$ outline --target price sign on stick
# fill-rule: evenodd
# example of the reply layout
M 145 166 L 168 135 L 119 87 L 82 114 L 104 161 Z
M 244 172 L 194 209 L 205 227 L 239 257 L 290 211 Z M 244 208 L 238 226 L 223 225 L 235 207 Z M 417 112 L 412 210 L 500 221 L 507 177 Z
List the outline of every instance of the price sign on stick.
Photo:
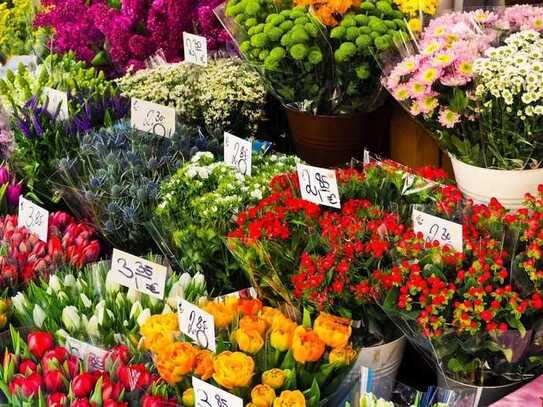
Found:
M 300 191 L 303 199 L 317 204 L 337 208 L 341 208 L 339 193 L 335 171 L 327 169 L 300 164 L 298 164 L 297 167 L 298 176 L 300 184 Z
M 225 131 L 224 136 L 224 161 L 228 164 L 234 166 L 238 172 L 246 176 L 250 176 L 252 167 L 252 142 L 248 140 L 244 140 Z
M 170 138 L 175 133 L 176 119 L 175 109 L 173 108 L 142 100 L 135 98 L 131 98 L 131 124 L 133 128 L 154 134 L 158 136 Z
M 236 396 L 212 385 L 193 376 L 192 379 L 192 385 L 194 390 L 195 402 L 195 407 L 243 407 L 243 400 Z
M 86 362 L 87 366 L 90 371 L 105 371 L 105 359 L 109 353 L 102 349 L 71 337 L 66 338 L 66 348 L 72 355 L 77 357 Z
M 187 301 L 182 299 L 178 304 L 178 315 L 180 330 L 181 332 L 197 342 L 201 347 L 206 348 L 214 352 L 216 351 L 215 327 L 213 316 Z
M 46 110 L 51 114 L 55 114 L 59 110 L 58 117 L 59 120 L 69 120 L 68 101 L 68 97 L 67 92 L 60 91 L 49 87 L 45 87 L 44 91 L 47 98 L 47 105 Z
M 463 244 L 462 225 L 457 223 L 453 222 L 413 209 L 412 219 L 415 233 L 421 232 L 427 242 L 432 242 L 437 241 L 442 245 L 451 245 L 456 251 L 463 252 Z
M 190 63 L 195 64 L 202 66 L 208 66 L 207 43 L 207 39 L 204 37 L 184 32 L 183 31 L 184 55 L 185 61 Z
M 48 236 L 48 224 L 49 212 L 25 198 L 20 196 L 18 215 L 18 227 L 25 227 L 38 236 L 41 241 L 47 242 Z
M 134 289 L 140 292 L 151 296 L 160 299 L 164 298 L 165 285 L 167 276 L 167 267 L 138 257 L 122 251 L 114 249 L 109 274 L 113 281 L 123 286 Z

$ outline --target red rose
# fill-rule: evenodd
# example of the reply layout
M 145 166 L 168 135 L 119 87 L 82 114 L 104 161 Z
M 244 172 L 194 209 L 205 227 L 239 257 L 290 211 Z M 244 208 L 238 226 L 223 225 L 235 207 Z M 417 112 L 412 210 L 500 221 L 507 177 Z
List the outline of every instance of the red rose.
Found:
M 27 359 L 21 362 L 18 369 L 19 373 L 23 374 L 24 375 L 30 374 L 35 372 L 37 368 L 37 365 L 32 361 Z
M 64 384 L 63 381 L 64 376 L 60 370 L 49 370 L 44 373 L 43 377 L 46 389 L 48 393 L 54 393 L 58 392 L 63 389 Z
M 72 391 L 75 397 L 80 398 L 88 397 L 93 390 L 96 383 L 96 379 L 94 375 L 90 373 L 81 373 L 73 378 L 71 385 Z
M 79 372 L 79 359 L 73 356 L 70 356 L 66 361 L 64 365 L 65 369 L 70 378 L 74 378 Z
M 35 332 L 29 334 L 27 340 L 28 346 L 30 351 L 36 358 L 41 359 L 44 354 L 48 351 L 52 349 L 54 345 L 53 340 L 53 334 L 46 332 Z
M 55 393 L 47 397 L 47 406 L 50 407 L 62 407 L 66 406 L 68 401 L 66 395 L 62 393 Z

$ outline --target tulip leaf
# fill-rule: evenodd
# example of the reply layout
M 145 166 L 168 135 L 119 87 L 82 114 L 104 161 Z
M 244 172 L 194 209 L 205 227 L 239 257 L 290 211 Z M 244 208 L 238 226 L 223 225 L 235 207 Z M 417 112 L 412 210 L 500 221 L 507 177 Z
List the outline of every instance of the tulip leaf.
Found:
M 293 369 L 295 366 L 295 361 L 293 355 L 292 350 L 289 350 L 286 355 L 281 365 L 281 369 Z
M 309 310 L 306 308 L 304 308 L 303 313 L 303 324 L 304 328 L 309 329 L 312 327 L 311 315 Z
M 102 387 L 103 379 L 104 378 L 100 377 L 97 382 L 92 396 L 90 399 L 90 402 L 95 404 L 101 406 L 103 402 L 102 397 Z

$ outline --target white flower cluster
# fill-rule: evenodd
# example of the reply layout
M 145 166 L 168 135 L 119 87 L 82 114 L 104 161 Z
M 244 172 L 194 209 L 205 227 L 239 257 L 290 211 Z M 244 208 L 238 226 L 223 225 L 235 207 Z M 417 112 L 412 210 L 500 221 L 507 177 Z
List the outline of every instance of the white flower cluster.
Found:
M 504 40 L 505 45 L 486 50 L 485 56 L 475 61 L 474 68 L 477 78 L 477 84 L 475 95 L 482 103 L 483 109 L 490 109 L 496 106 L 496 102 L 505 104 L 505 112 L 515 114 L 523 120 L 528 117 L 543 115 L 543 39 L 540 33 L 532 30 L 527 30 L 513 34 Z

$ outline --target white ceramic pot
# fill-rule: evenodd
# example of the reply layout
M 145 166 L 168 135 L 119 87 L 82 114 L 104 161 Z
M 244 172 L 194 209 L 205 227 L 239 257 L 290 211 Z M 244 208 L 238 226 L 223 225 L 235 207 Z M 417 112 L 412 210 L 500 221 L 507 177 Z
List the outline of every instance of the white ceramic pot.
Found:
M 527 170 L 499 170 L 476 167 L 462 162 L 450 155 L 454 171 L 457 184 L 465 197 L 470 198 L 476 203 L 480 203 L 487 204 L 493 196 L 505 207 L 509 209 L 515 209 L 521 207 L 523 204 L 525 194 L 530 193 L 537 197 L 538 184 L 543 184 L 543 169 Z

